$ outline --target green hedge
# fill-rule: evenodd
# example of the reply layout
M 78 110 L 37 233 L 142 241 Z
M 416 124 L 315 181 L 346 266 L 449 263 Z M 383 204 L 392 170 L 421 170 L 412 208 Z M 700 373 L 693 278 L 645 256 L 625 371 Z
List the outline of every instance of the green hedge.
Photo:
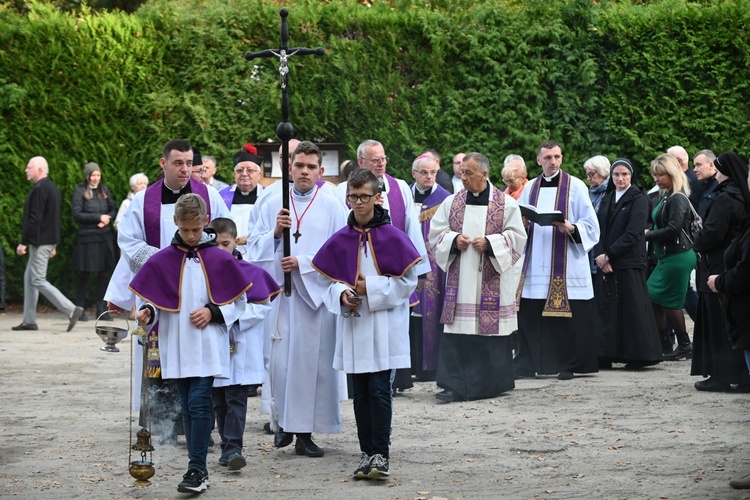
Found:
M 643 169 L 656 154 L 677 143 L 693 152 L 706 147 L 719 151 L 733 149 L 747 153 L 748 143 L 748 32 L 750 0 L 708 1 L 663 0 L 647 3 L 531 0 L 339 1 L 288 0 L 291 46 L 326 47 L 325 58 L 292 58 L 290 82 L 292 116 L 298 137 L 346 143 L 348 157 L 354 158 L 357 144 L 371 137 L 384 142 L 391 170 L 407 179 L 411 159 L 425 147 L 434 147 L 448 157 L 459 151 L 478 150 L 490 156 L 493 180 L 498 181 L 502 158 L 511 152 L 523 155 L 536 175 L 535 147 L 548 137 L 564 143 L 565 167 L 580 176 L 582 162 L 592 155 L 627 156 Z M 66 291 L 72 290 L 73 273 L 66 273 L 75 241 L 75 226 L 69 215 L 70 196 L 86 161 L 97 161 L 118 202 L 126 195 L 128 177 L 139 170 L 155 176 L 161 146 L 170 137 L 186 137 L 220 160 L 220 177 L 229 178 L 232 155 L 243 142 L 273 140 L 280 116 L 277 60 L 244 61 L 244 52 L 279 46 L 279 2 L 251 0 L 154 1 L 132 14 L 95 12 L 85 8 L 69 15 L 48 4 L 32 0 L 27 14 L 0 7 L 0 160 L 8 173 L 0 179 L 1 243 L 7 254 L 10 299 L 20 299 L 25 260 L 14 256 L 20 233 L 22 203 L 29 186 L 23 171 L 29 158 L 40 153 L 50 161 L 51 176 L 64 194 L 64 239 L 49 276 Z

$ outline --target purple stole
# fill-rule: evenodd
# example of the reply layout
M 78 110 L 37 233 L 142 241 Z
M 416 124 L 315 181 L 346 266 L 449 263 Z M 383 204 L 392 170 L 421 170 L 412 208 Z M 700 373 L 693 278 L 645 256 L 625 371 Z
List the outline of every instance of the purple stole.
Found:
M 328 239 L 318 251 L 312 261 L 312 266 L 324 276 L 332 281 L 343 283 L 355 289 L 360 267 L 360 247 L 370 250 L 378 275 L 400 278 L 413 266 L 421 260 L 421 256 L 417 252 L 413 244 L 403 231 L 399 230 L 390 224 L 378 226 L 364 229 L 356 226 L 348 225 L 335 233 Z
M 413 311 L 422 315 L 423 337 L 423 353 L 422 370 L 436 370 L 439 350 L 440 318 L 442 308 L 445 276 L 444 272 L 440 269 L 435 260 L 435 248 L 429 245 L 430 222 L 443 200 L 451 194 L 438 184 L 434 191 L 424 200 L 419 218 L 423 237 L 428 251 L 428 257 L 432 271 L 428 273 L 419 296 L 420 303 L 414 307 Z
M 234 195 L 234 191 L 232 190 L 232 186 L 228 186 L 220 191 L 219 193 L 226 205 L 229 210 L 231 210 Z
M 144 215 L 143 219 L 147 244 L 156 248 L 160 248 L 161 226 L 161 198 L 162 186 L 165 180 L 161 179 L 146 189 L 144 200 Z M 211 208 L 207 185 L 192 179 L 189 180 L 191 192 L 197 194 L 203 198 L 206 203 L 209 220 L 211 220 Z
M 482 258 L 482 290 L 479 308 L 479 335 L 497 335 L 499 330 L 500 314 L 500 274 L 495 271 L 489 258 Z M 459 282 L 461 256 L 459 252 L 450 266 L 447 273 L 447 282 L 445 288 L 445 298 L 440 323 L 445 324 L 452 324 L 454 320 Z M 485 229 L 485 235 L 501 233 L 504 227 L 504 218 L 505 196 L 500 190 L 492 187 L 492 197 L 488 205 Z M 461 190 L 454 198 L 452 202 L 449 217 L 449 226 L 452 231 L 462 233 L 468 190 Z
M 147 245 L 157 248 L 161 248 L 161 196 L 164 180 L 160 179 L 146 189 L 144 197 L 143 219 L 146 241 Z M 158 323 L 152 329 L 147 339 L 148 359 L 148 367 L 149 377 L 156 378 L 160 377 L 160 365 L 158 341 Z M 191 192 L 197 194 L 203 198 L 206 203 L 209 220 L 211 215 L 211 208 L 207 185 L 192 179 L 189 180 Z
M 542 316 L 553 317 L 572 317 L 572 313 L 568 299 L 566 275 L 567 257 L 567 235 L 553 226 L 552 257 L 551 255 L 552 267 L 550 277 L 550 283 Z M 570 191 L 570 175 L 561 170 L 555 203 L 555 209 L 563 213 L 564 217 L 568 219 L 568 210 Z M 536 224 L 532 224 L 529 229 L 529 234 L 526 246 L 526 257 L 524 261 L 521 279 L 519 284 L 517 304 L 520 304 L 520 294 L 523 288 L 525 277 L 530 258 Z M 541 173 L 532 186 L 529 199 L 529 204 L 537 206 L 543 175 Z

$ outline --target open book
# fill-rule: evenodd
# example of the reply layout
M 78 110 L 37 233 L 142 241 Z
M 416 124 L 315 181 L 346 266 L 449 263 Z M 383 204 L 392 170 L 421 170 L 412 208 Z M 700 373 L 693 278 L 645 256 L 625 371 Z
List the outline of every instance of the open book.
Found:
M 553 225 L 553 222 L 564 222 L 564 217 L 562 212 L 556 210 L 549 212 L 539 212 L 536 207 L 529 205 L 519 204 L 522 216 L 526 217 L 530 221 L 542 226 L 549 226 Z

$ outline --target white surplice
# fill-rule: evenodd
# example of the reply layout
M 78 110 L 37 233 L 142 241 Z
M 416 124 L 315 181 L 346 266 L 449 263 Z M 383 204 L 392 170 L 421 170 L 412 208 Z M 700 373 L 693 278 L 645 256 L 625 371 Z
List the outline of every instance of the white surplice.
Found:
M 305 196 L 290 192 L 291 233 L 300 232 L 301 236 L 297 242 L 291 237 L 291 255 L 297 258 L 300 268 L 292 272 L 292 294 L 287 298 L 283 291 L 273 303 L 274 307 L 267 320 L 266 340 L 271 339 L 268 357 L 269 376 L 264 382 L 262 411 L 271 413 L 281 427 L 287 432 L 302 433 L 316 432 L 337 433 L 341 430 L 340 398 L 346 393 L 343 373 L 332 368 L 335 345 L 335 317 L 322 305 L 325 291 L 311 262 L 318 250 L 330 236 L 345 225 L 348 212 L 327 189 L 314 188 Z M 283 257 L 283 244 L 273 236 L 277 215 L 281 208 L 281 190 L 268 198 L 252 212 L 257 215 L 257 221 L 248 240 L 248 260 L 265 269 L 282 285 L 283 279 L 280 262 Z M 298 226 L 297 219 L 301 215 L 302 219 Z
M 599 241 L 600 231 L 596 213 L 590 200 L 588 187 L 580 180 L 570 175 L 570 192 L 568 210 L 568 220 L 576 227 L 582 243 L 576 243 L 567 235 L 566 285 L 569 300 L 587 300 L 593 298 L 593 289 L 588 251 Z M 521 297 L 525 299 L 547 299 L 549 288 L 552 264 L 553 231 L 559 231 L 555 226 L 541 226 L 535 225 L 531 248 L 527 250 L 526 258 L 530 259 L 528 264 Z M 558 187 L 542 187 L 539 191 L 538 201 L 536 206 L 541 213 L 556 210 L 555 201 Z M 529 200 L 531 189 L 538 179 L 532 179 L 525 187 L 519 203 L 530 204 Z
M 257 303 L 248 302 L 245 309 L 229 331 L 230 343 L 235 345 L 235 352 L 230 354 L 230 371 L 228 379 L 216 379 L 213 387 L 223 387 L 233 385 L 246 385 L 261 384 L 264 379 L 263 343 L 264 327 L 264 322 L 272 308 L 271 302 Z
M 476 251 L 471 245 L 461 253 L 461 257 L 455 315 L 453 323 L 444 325 L 445 333 L 479 335 L 479 305 L 481 301 L 482 284 L 481 267 L 484 259 L 489 258 L 494 270 L 500 274 L 500 293 L 499 302 L 501 311 L 497 335 L 509 335 L 517 329 L 516 294 L 520 278 L 520 270 L 518 266 L 526 240 L 526 236 L 517 202 L 509 196 L 505 196 L 505 206 L 502 233 L 486 235 L 485 230 L 488 206 L 466 205 L 464 214 L 462 234 L 468 235 L 472 239 L 483 236 L 488 240 L 494 255 L 489 257 Z M 436 246 L 436 261 L 439 267 L 447 273 L 457 254 L 450 254 L 453 242 L 459 233 L 451 230 L 449 224 L 451 205 L 456 195 L 451 195 L 445 199 L 431 221 L 429 240 L 431 246 Z M 496 188 L 490 184 L 490 202 Z M 471 192 L 466 196 L 473 196 Z
M 251 228 L 250 223 L 253 209 L 257 205 L 253 204 L 241 203 L 242 204 L 232 203 L 230 211 L 237 228 L 237 233 L 238 237 L 247 238 Z M 262 185 L 258 184 L 256 187 L 256 204 L 264 189 Z M 241 254 L 245 255 L 247 250 L 245 245 L 240 245 L 236 248 Z M 229 189 L 233 197 L 236 192 L 237 185 L 233 184 Z
M 156 315 L 151 325 L 159 320 L 159 346 L 161 373 L 162 379 L 172 379 L 194 377 L 208 377 L 225 378 L 229 376 L 230 355 L 229 350 L 228 329 L 242 314 L 247 303 L 245 293 L 232 303 L 219 307 L 223 316 L 223 323 L 210 322 L 203 329 L 195 328 L 190 319 L 190 312 L 203 307 L 210 302 L 207 290 L 206 278 L 201 264 L 192 259 L 185 259 L 180 291 L 181 295 L 181 310 L 177 312 L 160 311 L 156 308 Z
M 409 319 L 409 299 L 417 284 L 417 275 L 416 266 L 412 266 L 401 278 L 396 278 L 378 275 L 371 253 L 363 247 L 360 250 L 360 272 L 366 276 L 366 294 L 361 296 L 362 302 L 357 310 L 361 317 L 343 317 L 342 313 L 349 309 L 340 304 L 341 293 L 351 287 L 341 283 L 332 282 L 321 275 L 319 280 L 328 288 L 325 297 L 325 304 L 329 311 L 337 315 L 336 326 L 336 350 L 333 362 L 334 367 L 347 373 L 373 373 L 385 370 L 405 368 L 410 368 Z

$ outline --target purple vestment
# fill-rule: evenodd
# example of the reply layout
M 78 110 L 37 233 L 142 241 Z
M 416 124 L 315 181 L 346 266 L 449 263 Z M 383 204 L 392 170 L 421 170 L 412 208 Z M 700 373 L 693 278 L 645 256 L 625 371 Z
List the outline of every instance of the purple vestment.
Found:
M 379 275 L 400 278 L 413 266 L 421 260 L 419 253 L 404 232 L 389 224 L 385 224 L 378 226 L 364 229 L 359 227 L 348 225 L 335 233 L 326 241 L 316 254 L 312 261 L 312 267 L 332 281 L 343 283 L 355 289 L 359 270 L 360 247 L 365 246 L 365 251 L 370 251 L 376 268 Z

